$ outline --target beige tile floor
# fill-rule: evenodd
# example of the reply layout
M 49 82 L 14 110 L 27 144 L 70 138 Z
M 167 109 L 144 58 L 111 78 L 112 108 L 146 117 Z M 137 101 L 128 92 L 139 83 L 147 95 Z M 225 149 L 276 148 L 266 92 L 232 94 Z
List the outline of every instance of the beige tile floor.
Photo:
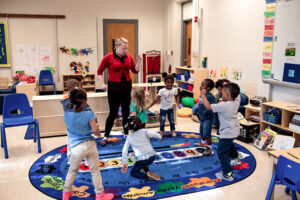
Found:
M 65 144 L 67 140 L 66 136 L 47 138 L 41 138 L 42 150 L 42 154 L 37 154 L 37 145 L 30 140 L 24 140 L 24 138 L 26 127 L 20 127 L 10 128 L 6 129 L 9 154 L 9 159 L 4 159 L 4 154 L 3 149 L 0 149 L 0 200 L 46 200 L 53 199 L 36 190 L 31 184 L 28 175 L 29 170 L 32 164 L 43 154 L 55 148 Z M 267 153 L 258 150 L 251 144 L 247 144 L 237 141 L 235 141 L 249 149 L 255 156 L 257 163 L 256 169 L 252 175 L 245 179 L 237 183 L 223 187 L 205 191 L 167 198 L 169 200 L 194 199 L 216 200 L 220 199 L 225 200 L 229 199 L 233 200 L 237 199 L 250 200 L 264 200 L 269 184 L 269 159 Z M 198 132 L 199 128 L 199 124 L 193 121 L 189 118 L 178 118 L 178 122 L 176 128 L 179 131 L 193 131 Z M 286 199 L 291 199 L 291 196 L 285 195 L 283 186 L 276 186 L 275 193 L 275 199 L 285 200 Z M 0 120 L 2 122 L 2 117 L 1 115 Z

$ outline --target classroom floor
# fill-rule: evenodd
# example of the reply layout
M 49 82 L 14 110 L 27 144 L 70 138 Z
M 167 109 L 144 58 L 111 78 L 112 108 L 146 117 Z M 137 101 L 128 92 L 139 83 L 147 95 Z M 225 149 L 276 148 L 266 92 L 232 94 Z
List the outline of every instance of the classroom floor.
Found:
M 28 175 L 29 170 L 32 164 L 43 154 L 55 148 L 66 144 L 67 140 L 66 136 L 47 138 L 41 138 L 42 150 L 42 154 L 37 154 L 37 144 L 30 140 L 24 140 L 24 136 L 27 128 L 23 125 L 22 127 L 6 128 L 9 157 L 9 159 L 4 159 L 4 153 L 2 148 L 0 151 L 0 200 L 46 200 L 53 199 L 36 190 L 31 184 Z M 248 144 L 237 141 L 236 142 L 244 146 L 255 155 L 257 166 L 253 174 L 247 178 L 237 183 L 223 187 L 205 191 L 167 198 L 164 199 L 168 200 L 195 199 L 216 200 L 221 199 L 242 200 L 263 200 L 265 198 L 269 184 L 269 167 L 270 169 L 269 158 L 267 152 L 261 151 L 255 148 L 252 144 Z M 199 123 L 194 122 L 189 118 L 178 118 L 176 129 L 179 131 L 185 131 L 198 132 L 199 128 Z M 275 191 L 275 199 L 285 200 L 286 199 L 291 199 L 291 196 L 285 195 L 283 186 L 276 186 Z M 0 122 L 2 122 L 2 117 L 0 114 Z M 154 130 L 158 130 L 158 128 L 154 128 Z M 299 193 L 297 198 L 300 198 Z M 168 126 L 166 130 L 170 129 Z

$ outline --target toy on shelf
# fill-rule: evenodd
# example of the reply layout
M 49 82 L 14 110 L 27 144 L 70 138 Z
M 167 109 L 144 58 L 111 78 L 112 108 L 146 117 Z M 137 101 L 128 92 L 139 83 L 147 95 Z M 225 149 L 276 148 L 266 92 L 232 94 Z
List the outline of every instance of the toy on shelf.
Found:
M 74 70 L 75 72 L 75 74 L 80 74 L 84 77 L 88 74 L 89 70 L 89 64 L 91 63 L 87 62 L 85 64 L 83 68 L 83 64 L 80 62 L 77 63 L 73 61 L 73 62 L 70 63 L 71 70 Z
M 207 57 L 203 57 L 202 63 L 202 67 L 205 68 L 207 68 Z

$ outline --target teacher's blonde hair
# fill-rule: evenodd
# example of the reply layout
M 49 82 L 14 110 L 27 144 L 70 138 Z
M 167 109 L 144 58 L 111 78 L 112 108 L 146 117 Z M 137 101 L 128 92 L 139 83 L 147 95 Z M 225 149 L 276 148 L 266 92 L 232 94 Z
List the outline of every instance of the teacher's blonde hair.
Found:
M 122 43 L 127 44 L 128 44 L 128 40 L 126 38 L 122 37 L 121 38 L 115 39 L 115 47 L 117 47 L 121 45 Z

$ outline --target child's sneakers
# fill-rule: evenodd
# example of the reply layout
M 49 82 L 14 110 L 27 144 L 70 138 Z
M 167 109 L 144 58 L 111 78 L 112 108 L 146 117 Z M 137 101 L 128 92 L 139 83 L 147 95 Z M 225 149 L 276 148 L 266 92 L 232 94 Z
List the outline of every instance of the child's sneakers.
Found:
M 230 172 L 226 174 L 223 174 L 222 170 L 221 172 L 219 172 L 215 174 L 217 178 L 229 181 L 233 181 L 234 179 L 234 177 L 233 172 Z
M 175 131 L 172 131 L 171 135 L 172 137 L 176 137 L 177 135 Z
M 211 148 L 207 147 L 203 152 L 202 154 L 205 156 L 208 156 L 213 154 L 213 150 Z
M 154 180 L 159 181 L 160 180 L 160 176 L 159 176 L 156 174 L 152 172 L 148 171 L 147 174 L 148 179 L 150 180 Z
M 72 192 L 67 192 L 63 190 L 63 193 L 62 200 L 69 200 L 72 196 Z
M 239 158 L 234 158 L 236 159 L 231 160 L 230 165 L 232 166 L 236 166 L 241 165 L 241 162 Z
M 100 141 L 100 145 L 105 146 L 107 144 L 108 140 L 108 138 L 107 137 L 103 137 L 102 141 L 101 139 Z
M 207 146 L 207 144 L 200 142 L 196 142 L 193 144 L 197 147 L 206 148 Z
M 112 200 L 114 198 L 114 194 L 110 193 L 105 193 L 103 192 L 99 194 L 96 194 L 96 199 L 94 200 Z

